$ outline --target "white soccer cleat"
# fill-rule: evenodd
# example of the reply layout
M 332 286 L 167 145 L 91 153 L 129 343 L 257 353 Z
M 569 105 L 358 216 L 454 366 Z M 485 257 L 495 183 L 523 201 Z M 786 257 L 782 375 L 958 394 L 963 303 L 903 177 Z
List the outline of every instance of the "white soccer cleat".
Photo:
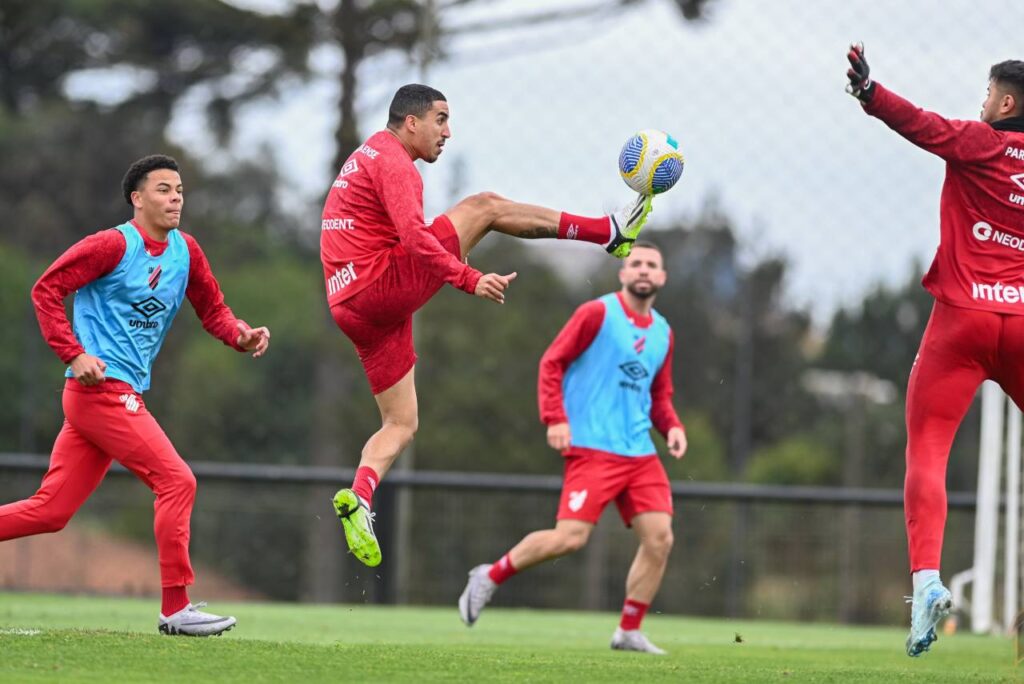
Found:
M 498 586 L 489 577 L 490 564 L 484 564 L 475 567 L 468 573 L 469 577 L 467 584 L 459 599 L 459 612 L 464 623 L 468 626 L 472 626 L 477 620 L 483 608 L 491 599 Z
M 610 645 L 613 650 L 619 650 L 643 652 L 658 655 L 666 655 L 666 651 L 654 645 L 639 629 L 635 630 L 624 630 L 620 627 L 615 630 Z
M 909 657 L 916 657 L 929 650 L 932 643 L 938 640 L 935 629 L 937 623 L 948 615 L 952 606 L 951 593 L 939 580 L 935 580 L 915 591 L 912 599 L 911 628 L 906 643 L 906 651 Z
M 158 630 L 165 635 L 200 636 L 215 636 L 231 629 L 236 623 L 236 618 L 229 616 L 220 616 L 204 612 L 198 609 L 206 607 L 205 601 L 197 604 L 189 604 L 181 610 L 168 617 L 159 615 Z

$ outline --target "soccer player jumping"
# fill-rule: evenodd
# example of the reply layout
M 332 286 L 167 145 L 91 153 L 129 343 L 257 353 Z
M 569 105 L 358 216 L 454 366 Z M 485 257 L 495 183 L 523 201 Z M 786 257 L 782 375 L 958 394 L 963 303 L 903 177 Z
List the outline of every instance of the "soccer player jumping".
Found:
M 671 523 L 673 508 L 669 482 L 649 434 L 652 425 L 666 437 L 670 454 L 680 459 L 688 448 L 685 433 L 672 404 L 673 387 L 671 371 L 674 336 L 665 319 L 653 309 L 654 297 L 667 279 L 660 251 L 651 243 L 637 242 L 619 272 L 621 290 L 580 306 L 541 358 L 538 386 L 541 419 L 547 426 L 547 443 L 565 456 L 563 488 L 555 528 L 530 533 L 494 564 L 479 565 L 470 571 L 468 583 L 458 602 L 461 618 L 472 627 L 498 586 L 520 571 L 583 548 L 606 505 L 614 499 L 624 523 L 636 531 L 640 546 L 628 575 L 620 625 L 613 634 L 611 648 L 664 655 L 640 630 L 641 622 L 660 585 L 673 542 Z
M 336 324 L 354 344 L 381 414 L 382 426 L 365 444 L 352 486 L 337 492 L 332 503 L 343 525 L 349 550 L 369 567 L 379 565 L 382 555 L 372 527 L 371 501 L 375 488 L 418 429 L 418 414 L 414 378 L 415 355 L 411 318 L 445 283 L 488 300 L 503 304 L 505 291 L 517 274 L 482 274 L 464 261 L 472 248 L 491 230 L 521 238 L 553 238 L 594 242 L 619 258 L 627 256 L 651 209 L 651 197 L 641 196 L 619 212 L 597 218 L 577 216 L 541 207 L 512 202 L 493 193 L 481 193 L 465 199 L 428 224 L 423 215 L 423 183 L 413 161 L 436 162 L 450 136 L 448 103 L 442 93 L 425 85 L 401 86 L 392 100 L 386 129 L 374 134 L 347 159 L 328 193 L 322 217 L 321 252 L 329 307 Z
M 987 95 L 978 121 L 950 120 L 920 109 L 870 79 L 862 44 L 853 44 L 849 50 L 848 91 L 860 100 L 866 113 L 879 119 L 912 143 L 946 160 L 946 175 L 940 201 L 940 244 L 923 284 L 936 300 L 909 378 L 906 406 L 908 440 L 906 453 L 905 512 L 913 586 L 911 629 L 905 646 L 909 656 L 920 656 L 936 639 L 935 626 L 951 609 L 951 596 L 938 575 L 947 509 L 946 470 L 953 437 L 979 386 L 986 378 L 998 382 L 1020 408 L 1024 407 L 1024 252 L 1018 248 L 1024 234 L 1024 61 L 1007 60 L 991 67 Z
M 195 580 L 189 557 L 190 519 L 197 481 L 143 402 L 142 393 L 149 389 L 152 365 L 183 299 L 188 298 L 207 332 L 237 350 L 263 356 L 271 336 L 266 327 L 251 328 L 232 314 L 196 238 L 178 230 L 184 197 L 177 164 L 171 157 L 152 155 L 132 163 L 122 182 L 125 200 L 135 210 L 132 221 L 90 235 L 69 248 L 43 274 L 32 289 L 32 299 L 44 338 L 68 368 L 63 395 L 64 423 L 52 449 L 50 465 L 37 492 L 28 499 L 0 506 L 0 541 L 61 530 L 100 483 L 114 459 L 131 471 L 155 492 L 154 523 L 162 587 L 162 603 L 158 624 L 159 632 L 171 635 L 208 636 L 222 633 L 235 625 L 235 617 L 211 615 L 190 602 L 186 588 Z M 65 313 L 64 298 L 75 291 L 73 329 Z

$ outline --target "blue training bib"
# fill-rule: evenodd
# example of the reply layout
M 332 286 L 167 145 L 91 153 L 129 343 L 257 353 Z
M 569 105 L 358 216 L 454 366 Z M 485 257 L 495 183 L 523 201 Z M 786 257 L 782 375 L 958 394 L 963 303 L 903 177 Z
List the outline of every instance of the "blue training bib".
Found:
M 661 315 L 652 310 L 653 324 L 647 328 L 636 327 L 626 314 L 615 293 L 599 298 L 605 307 L 605 316 L 600 330 L 588 349 L 570 365 L 563 382 L 563 397 L 572 435 L 572 445 L 627 456 L 645 456 L 657 453 L 650 435 L 651 386 L 668 353 L 671 333 L 669 325 Z
M 77 290 L 74 301 L 73 326 L 75 335 L 88 354 L 98 357 L 107 364 L 106 376 L 129 383 L 139 393 L 150 387 L 151 368 L 184 297 L 189 275 L 190 259 L 187 243 L 178 230 L 169 231 L 167 249 L 156 258 L 146 252 L 144 239 L 130 222 L 116 227 L 126 240 L 125 254 L 112 272 Z M 69 367 L 66 377 L 73 375 Z

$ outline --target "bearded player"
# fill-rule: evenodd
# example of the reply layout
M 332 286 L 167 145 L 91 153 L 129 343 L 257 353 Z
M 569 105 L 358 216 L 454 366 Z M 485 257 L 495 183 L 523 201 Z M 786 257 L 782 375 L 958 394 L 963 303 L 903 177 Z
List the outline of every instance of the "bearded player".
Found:
M 673 541 L 671 488 L 649 433 L 652 425 L 665 436 L 671 456 L 681 459 L 687 448 L 686 434 L 673 406 L 672 362 L 673 334 L 665 319 L 653 309 L 654 297 L 667 279 L 659 249 L 649 242 L 637 242 L 619 270 L 621 290 L 584 304 L 575 312 L 541 359 L 538 386 L 541 419 L 547 426 L 547 443 L 565 456 L 563 488 L 555 528 L 530 533 L 495 563 L 474 567 L 459 602 L 460 617 L 471 627 L 499 585 L 523 570 L 583 548 L 606 505 L 614 500 L 624 523 L 635 531 L 640 545 L 626 580 L 626 593 L 620 623 L 611 640 L 612 649 L 665 654 L 640 631 L 641 623 L 661 584 Z
M 443 94 L 427 86 L 413 84 L 398 89 L 390 106 L 387 128 L 371 136 L 345 162 L 328 195 L 322 215 L 321 251 L 328 301 L 334 321 L 355 346 L 381 414 L 382 426 L 365 444 L 351 488 L 341 489 L 332 500 L 351 552 L 365 564 L 376 567 L 381 561 L 381 552 L 373 530 L 371 509 L 374 490 L 418 429 L 418 413 L 414 377 L 415 356 L 411 316 L 446 283 L 466 293 L 499 303 L 516 274 L 483 274 L 465 263 L 470 250 L 491 230 L 521 238 L 552 238 L 593 242 L 619 258 L 627 256 L 650 211 L 652 198 L 644 195 L 611 216 L 585 217 L 513 202 L 492 193 L 477 194 L 462 201 L 428 224 L 424 219 L 421 180 L 414 161 L 436 162 L 450 136 L 448 104 Z
M 913 588 L 911 626 L 906 645 L 907 655 L 919 656 L 936 640 L 935 626 L 951 609 L 951 595 L 940 579 L 939 572 L 947 508 L 946 471 L 952 440 L 980 385 L 986 378 L 998 382 L 1020 408 L 1024 406 L 1024 253 L 1014 246 L 1024 237 L 1024 61 L 1009 60 L 990 67 L 988 86 L 979 121 L 950 120 L 918 108 L 870 79 L 862 45 L 856 44 L 849 49 L 848 91 L 860 100 L 866 113 L 875 117 L 914 144 L 946 161 L 946 174 L 940 201 L 940 244 L 923 284 L 936 300 L 909 378 L 906 405 L 907 443 L 904 500 Z

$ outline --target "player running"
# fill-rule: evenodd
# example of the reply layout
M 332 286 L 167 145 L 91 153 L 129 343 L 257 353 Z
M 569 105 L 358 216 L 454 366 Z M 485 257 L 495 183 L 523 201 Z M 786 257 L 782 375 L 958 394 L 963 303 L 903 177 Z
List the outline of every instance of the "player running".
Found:
M 472 248 L 491 230 L 522 238 L 553 238 L 594 242 L 619 258 L 627 256 L 651 209 L 651 197 L 641 196 L 616 214 L 594 218 L 577 216 L 541 207 L 512 202 L 492 193 L 481 193 L 465 199 L 428 224 L 424 221 L 421 178 L 413 161 L 436 162 L 450 136 L 448 103 L 442 93 L 426 85 L 401 86 L 391 103 L 387 128 L 373 135 L 347 159 L 328 194 L 322 216 L 321 253 L 330 312 L 339 327 L 354 344 L 381 413 L 382 426 L 365 444 L 352 487 L 338 491 L 332 503 L 343 525 L 349 550 L 366 565 L 377 566 L 382 556 L 373 529 L 371 507 L 373 491 L 417 430 L 418 414 L 414 378 L 415 355 L 412 331 L 412 315 L 446 283 L 468 293 L 502 304 L 505 291 L 517 274 L 482 274 L 464 261 Z
M 67 250 L 43 274 L 32 289 L 32 299 L 44 339 L 68 367 L 62 401 L 65 421 L 53 447 L 49 468 L 38 491 L 28 499 L 0 506 L 0 541 L 61 530 L 100 483 L 114 459 L 126 467 L 155 492 L 154 523 L 162 586 L 162 603 L 158 624 L 159 632 L 170 635 L 211 636 L 233 628 L 236 618 L 205 613 L 190 602 L 186 588 L 195 580 L 189 557 L 190 518 L 196 489 L 195 477 L 144 404 L 142 393 L 149 389 L 152 365 L 183 299 L 188 298 L 207 332 L 237 350 L 263 356 L 271 339 L 267 328 L 251 328 L 232 314 L 196 238 L 178 230 L 183 203 L 183 188 L 175 159 L 154 154 L 133 163 L 122 181 L 124 198 L 134 210 L 133 220 L 86 237 Z M 73 329 L 65 313 L 64 298 L 75 291 Z
M 906 407 L 908 439 L 906 455 L 905 512 L 913 586 L 911 626 L 906 645 L 907 655 L 919 656 L 936 640 L 935 626 L 951 609 L 951 595 L 940 579 L 939 570 L 947 509 L 946 470 L 953 437 L 980 384 L 988 378 L 997 382 L 1024 409 L 1024 253 L 1014 246 L 1024 237 L 1024 62 L 1013 60 L 994 65 L 990 70 L 988 90 L 979 121 L 950 120 L 922 110 L 871 80 L 862 44 L 855 44 L 849 49 L 848 91 L 860 100 L 866 113 L 878 118 L 910 142 L 946 160 L 946 176 L 940 200 L 940 244 L 923 284 L 936 301 L 909 378 Z
M 651 243 L 637 242 L 620 269 L 621 290 L 580 306 L 541 358 L 538 386 L 541 419 L 547 426 L 547 443 L 565 456 L 564 481 L 555 528 L 531 533 L 493 564 L 479 565 L 470 571 L 468 583 L 458 602 L 462 621 L 472 627 L 498 586 L 520 571 L 583 548 L 606 505 L 614 499 L 624 523 L 638 534 L 639 548 L 628 575 L 620 625 L 613 634 L 611 648 L 664 655 L 640 630 L 642 621 L 662 581 L 672 544 L 672 497 L 669 482 L 649 434 L 652 425 L 666 437 L 670 454 L 679 459 L 688 447 L 684 429 L 672 405 L 673 386 L 671 372 L 674 337 L 666 320 L 652 308 L 656 294 L 667 278 L 660 250 Z

